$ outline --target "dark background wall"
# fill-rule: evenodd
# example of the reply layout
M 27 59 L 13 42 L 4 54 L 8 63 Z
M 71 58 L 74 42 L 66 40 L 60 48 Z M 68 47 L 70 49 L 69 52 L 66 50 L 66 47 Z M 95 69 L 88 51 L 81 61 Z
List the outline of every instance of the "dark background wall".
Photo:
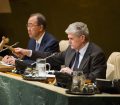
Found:
M 14 42 L 18 41 L 20 42 L 19 46 L 24 48 L 27 46 L 28 36 L 26 28 L 27 19 L 31 13 L 39 12 L 43 13 L 46 17 L 47 18 L 48 28 L 47 26 L 48 31 L 55 35 L 55 37 L 59 40 L 63 39 L 67 39 L 67 36 L 64 31 L 70 23 L 77 21 L 81 21 L 87 23 L 90 31 L 90 33 L 91 41 L 95 42 L 97 44 L 102 47 L 105 52 L 107 57 L 114 51 L 120 51 L 119 43 L 120 37 L 119 32 L 120 34 L 120 20 L 119 22 L 120 16 L 120 0 L 10 0 L 11 7 L 12 9 L 12 13 L 4 13 L 0 14 L 0 36 L 5 35 L 7 35 L 10 39 L 10 44 L 14 43 Z

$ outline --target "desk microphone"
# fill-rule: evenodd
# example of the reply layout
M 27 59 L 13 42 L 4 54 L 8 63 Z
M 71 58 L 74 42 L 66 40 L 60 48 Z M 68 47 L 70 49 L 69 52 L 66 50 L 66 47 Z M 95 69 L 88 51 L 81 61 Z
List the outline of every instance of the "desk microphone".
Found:
M 55 53 L 51 54 L 51 55 L 44 58 L 45 60 L 57 54 L 58 53 Z M 32 63 L 31 62 L 31 66 L 32 66 L 37 63 L 37 61 Z

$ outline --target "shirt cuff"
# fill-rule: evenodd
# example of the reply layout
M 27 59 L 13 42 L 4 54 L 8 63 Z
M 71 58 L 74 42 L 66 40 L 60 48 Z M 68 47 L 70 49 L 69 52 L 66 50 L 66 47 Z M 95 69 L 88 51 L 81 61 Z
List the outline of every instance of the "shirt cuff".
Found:
M 29 50 L 29 55 L 26 56 L 30 57 L 32 56 L 32 50 Z

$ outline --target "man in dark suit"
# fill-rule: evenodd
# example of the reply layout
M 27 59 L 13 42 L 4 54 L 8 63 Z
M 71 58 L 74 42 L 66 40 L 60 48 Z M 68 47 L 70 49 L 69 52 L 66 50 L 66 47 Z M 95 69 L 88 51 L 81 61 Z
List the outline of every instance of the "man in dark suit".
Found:
M 75 70 L 81 70 L 85 74 L 86 78 L 91 80 L 93 81 L 97 78 L 106 78 L 106 61 L 104 53 L 100 47 L 93 43 L 88 40 L 90 40 L 89 35 L 89 31 L 86 24 L 81 22 L 76 22 L 69 25 L 65 32 L 68 34 L 68 37 L 70 45 L 65 52 L 61 52 L 52 56 L 48 58 L 47 57 L 47 62 L 49 62 L 54 69 L 59 69 L 60 65 L 65 65 L 65 67 L 60 70 L 61 72 L 71 74 Z M 33 55 L 32 53 L 31 59 L 35 59 L 39 57 L 43 58 L 49 55 L 49 53 L 34 53 Z M 29 55 L 29 51 L 20 49 L 21 48 L 16 48 L 15 51 L 24 55 Z
M 54 52 L 58 52 L 59 50 L 59 46 L 58 42 L 50 33 L 46 32 L 45 33 L 42 40 L 40 45 L 38 51 L 43 52 L 49 52 L 53 53 Z M 28 47 L 28 49 L 32 49 L 30 50 L 35 51 L 36 44 L 36 40 L 32 38 L 29 40 Z
M 50 33 L 46 32 L 46 20 L 44 16 L 45 15 L 43 15 L 40 13 L 36 13 L 34 14 L 33 14 L 29 17 L 27 25 L 27 28 L 30 39 L 28 44 L 28 48 L 30 51 L 29 55 L 27 57 L 25 56 L 15 54 L 18 55 L 16 56 L 21 58 L 25 61 L 23 62 L 29 63 L 34 62 L 29 59 L 31 57 L 32 53 L 39 52 L 47 52 L 51 53 L 58 52 L 59 50 L 59 43 Z M 17 59 L 12 56 L 8 56 L 8 55 L 4 57 L 3 60 L 5 62 L 11 64 L 15 64 L 15 59 Z

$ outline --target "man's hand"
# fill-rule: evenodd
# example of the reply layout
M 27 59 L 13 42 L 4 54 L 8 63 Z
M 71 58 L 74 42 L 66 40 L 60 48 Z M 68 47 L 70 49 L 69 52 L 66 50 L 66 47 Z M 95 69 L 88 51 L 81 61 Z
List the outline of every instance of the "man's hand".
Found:
M 66 68 L 63 68 L 59 71 L 61 72 L 70 74 L 74 71 L 68 67 L 64 67 Z
M 14 48 L 14 53 L 16 53 L 16 55 L 20 57 L 23 56 L 29 56 L 30 54 L 30 50 L 21 48 Z
M 15 65 L 15 58 L 13 56 L 9 56 L 7 55 L 1 60 L 7 64 Z
M 3 57 L 2 60 L 4 62 L 8 64 L 8 60 L 10 56 L 7 55 Z

